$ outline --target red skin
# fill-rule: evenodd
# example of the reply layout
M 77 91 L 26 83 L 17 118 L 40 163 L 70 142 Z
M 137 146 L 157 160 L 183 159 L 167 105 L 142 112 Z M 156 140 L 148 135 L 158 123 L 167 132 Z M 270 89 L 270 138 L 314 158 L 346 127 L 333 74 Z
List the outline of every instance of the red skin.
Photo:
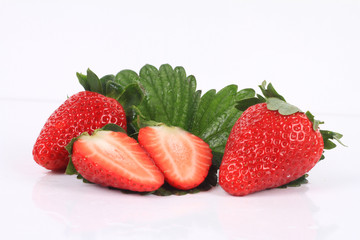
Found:
M 267 110 L 266 103 L 262 103 L 249 107 L 236 122 L 230 134 L 225 150 L 219 173 L 219 184 L 225 191 L 232 195 L 241 196 L 266 189 L 278 187 L 297 179 L 312 169 L 319 160 L 322 154 L 324 146 L 320 130 L 314 131 L 312 124 L 305 114 L 298 112 L 294 114 L 286 116 L 282 115 L 276 111 Z
M 65 147 L 71 140 L 73 138 L 79 136 L 82 132 L 87 132 L 90 134 L 96 129 L 100 128 L 109 123 L 117 124 L 126 130 L 126 119 L 125 112 L 121 104 L 114 99 L 106 97 L 98 93 L 87 91 L 82 91 L 68 98 L 48 119 L 41 131 L 37 139 L 33 149 L 33 157 L 36 162 L 47 169 L 57 171 L 63 171 L 66 167 L 69 160 L 68 153 Z

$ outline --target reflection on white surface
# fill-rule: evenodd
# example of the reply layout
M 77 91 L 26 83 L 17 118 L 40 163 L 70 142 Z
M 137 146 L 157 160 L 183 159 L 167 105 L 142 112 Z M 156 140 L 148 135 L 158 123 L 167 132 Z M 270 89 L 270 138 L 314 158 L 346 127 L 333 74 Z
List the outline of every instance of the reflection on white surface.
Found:
M 64 236 L 68 237 L 73 236 L 90 239 L 98 237 L 114 236 L 118 235 L 132 239 L 169 239 L 170 235 L 172 239 L 202 239 L 207 235 L 212 238 L 217 237 L 224 239 L 290 239 L 317 239 L 321 227 L 316 222 L 313 216 L 319 208 L 306 196 L 307 187 L 270 190 L 243 197 L 233 197 L 227 194 L 219 187 L 209 192 L 192 195 L 163 197 L 151 195 L 124 194 L 120 191 L 103 188 L 93 184 L 84 184 L 73 176 L 68 176 L 61 174 L 48 173 L 37 182 L 33 189 L 32 196 L 35 205 L 64 227 Z
M 297 189 L 286 189 L 288 190 L 278 189 L 257 193 L 245 197 L 240 200 L 236 198 L 221 198 L 218 209 L 220 222 L 225 232 L 229 239 L 237 239 L 238 235 L 245 239 L 316 239 L 317 233 L 319 227 L 312 216 L 316 211 L 317 207 L 313 203 L 305 194 L 308 187 L 304 186 Z
M 192 227 L 196 218 L 208 218 L 204 215 L 210 214 L 205 211 L 210 208 L 210 203 L 206 202 L 204 198 L 192 198 L 191 201 L 179 201 L 182 197 L 159 197 L 151 195 L 144 196 L 135 194 L 125 194 L 120 191 L 104 188 L 91 184 L 84 184 L 73 176 L 65 176 L 61 174 L 57 174 L 49 173 L 38 181 L 33 190 L 33 200 L 38 207 L 65 225 L 69 233 L 82 235 L 84 233 L 91 235 L 94 233 L 104 235 L 108 234 L 121 233 L 121 236 L 145 235 L 160 238 L 167 232 L 180 231 L 173 239 L 184 239 L 188 234 L 188 229 Z

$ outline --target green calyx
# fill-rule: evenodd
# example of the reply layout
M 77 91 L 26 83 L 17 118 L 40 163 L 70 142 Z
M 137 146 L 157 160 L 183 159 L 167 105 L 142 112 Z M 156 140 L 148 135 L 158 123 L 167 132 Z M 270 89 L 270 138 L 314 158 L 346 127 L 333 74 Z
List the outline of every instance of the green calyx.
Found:
M 282 115 L 291 115 L 297 112 L 303 112 L 297 107 L 291 104 L 287 103 L 284 97 L 277 92 L 271 83 L 267 84 L 264 80 L 259 87 L 263 95 L 255 94 L 255 92 L 253 89 L 253 95 L 247 98 L 237 102 L 236 108 L 241 111 L 245 111 L 249 107 L 259 103 L 267 103 L 267 108 L 272 111 L 278 111 Z M 306 115 L 311 122 L 313 123 L 313 127 L 314 131 L 318 130 L 320 124 L 323 124 L 324 122 L 315 119 L 315 117 L 307 110 Z
M 286 102 L 285 98 L 277 92 L 271 83 L 267 84 L 268 83 L 264 80 L 260 86 L 259 84 L 259 87 L 263 95 L 257 94 L 256 95 L 254 89 L 253 91 L 253 95 L 250 97 L 242 100 L 238 102 L 236 106 L 239 110 L 244 111 L 249 107 L 256 104 L 261 103 L 267 103 L 267 108 L 272 111 L 277 111 L 282 115 L 289 115 L 293 114 L 297 112 L 301 112 L 301 110 L 297 107 Z
M 260 86 L 259 84 L 259 87 L 263 94 L 264 98 L 276 98 L 281 100 L 285 102 L 286 102 L 285 98 L 277 92 L 271 83 L 267 84 L 268 83 L 264 80 Z
M 336 141 L 343 146 L 347 147 L 346 146 L 346 145 L 341 142 L 340 140 L 343 136 L 342 134 L 335 132 L 327 130 L 320 130 L 320 132 L 322 136 L 324 144 L 324 148 L 325 150 L 329 150 L 334 148 L 337 146 L 334 142 L 334 140 Z M 313 130 L 315 131 L 319 130 L 319 125 L 325 123 L 322 121 L 316 120 L 313 114 L 312 114 L 308 111 L 305 113 L 308 118 L 313 124 Z M 325 158 L 324 156 L 324 154 L 320 160 L 322 160 Z
M 282 115 L 289 115 L 293 114 L 297 112 L 301 112 L 301 110 L 297 107 L 286 102 L 278 98 L 274 97 L 269 97 L 271 98 L 267 98 L 266 103 L 267 103 L 267 107 L 268 109 L 273 111 L 277 111 Z
M 340 144 L 345 147 L 348 147 L 339 140 L 344 136 L 342 134 L 335 132 L 327 130 L 320 130 L 320 132 L 323 138 L 324 144 L 324 149 L 325 149 L 329 150 L 335 148 L 337 145 L 331 140 L 334 140 L 338 142 Z
M 316 120 L 313 114 L 308 111 L 305 113 L 309 120 L 312 122 L 313 126 L 313 130 L 316 131 L 319 129 L 319 125 L 322 124 L 324 124 L 324 122 L 319 120 Z
M 78 136 L 71 139 L 71 140 L 65 147 L 69 154 L 69 161 L 67 167 L 65 171 L 65 174 L 70 175 L 78 174 L 78 173 L 73 164 L 72 160 L 73 146 L 76 141 L 83 136 L 87 136 L 90 134 L 86 132 L 84 132 Z

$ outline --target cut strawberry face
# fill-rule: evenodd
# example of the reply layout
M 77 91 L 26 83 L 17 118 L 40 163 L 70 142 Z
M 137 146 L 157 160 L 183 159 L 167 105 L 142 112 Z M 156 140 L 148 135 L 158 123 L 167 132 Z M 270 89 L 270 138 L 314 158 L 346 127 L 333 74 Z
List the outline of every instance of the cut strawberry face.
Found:
M 164 176 L 147 154 L 134 139 L 121 132 L 103 131 L 98 131 L 91 136 L 86 134 L 80 137 L 73 145 L 72 160 L 74 167 L 82 177 L 91 182 L 106 186 L 134 191 L 143 192 L 153 191 L 161 187 L 164 182 Z
M 192 189 L 202 183 L 207 176 L 212 159 L 212 154 L 208 144 L 198 137 L 180 128 L 162 125 L 158 126 L 147 127 L 140 129 L 138 137 L 139 142 L 151 156 L 155 163 L 163 173 L 167 182 L 172 186 L 179 189 L 186 190 Z

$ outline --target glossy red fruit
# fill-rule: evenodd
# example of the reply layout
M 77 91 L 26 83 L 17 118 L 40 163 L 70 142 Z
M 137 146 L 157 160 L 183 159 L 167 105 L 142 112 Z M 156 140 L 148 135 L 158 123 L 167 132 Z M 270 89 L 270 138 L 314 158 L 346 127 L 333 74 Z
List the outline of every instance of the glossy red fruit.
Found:
M 225 150 L 219 173 L 219 183 L 224 190 L 233 195 L 244 195 L 266 189 L 278 187 L 297 179 L 309 171 L 319 160 L 322 154 L 324 146 L 320 130 L 314 131 L 312 124 L 305 114 L 300 112 L 286 116 L 282 115 L 277 111 L 271 111 L 267 109 L 266 102 L 249 107 L 242 115 L 235 124 L 228 139 Z
M 178 189 L 187 190 L 194 188 L 203 182 L 207 175 L 211 164 L 212 164 L 212 153 L 208 144 L 198 137 L 178 127 L 170 127 L 163 125 L 159 126 L 156 126 L 141 128 L 139 132 L 138 139 L 141 146 L 143 146 L 163 173 L 167 182 L 172 186 Z
M 92 136 L 88 135 L 83 135 L 74 142 L 72 152 L 72 161 L 75 168 L 79 174 L 87 180 L 91 182 L 106 186 L 134 191 L 143 192 L 152 191 L 156 190 L 162 186 L 164 182 L 164 176 L 156 166 L 152 160 L 141 146 L 132 138 L 121 132 L 103 131 L 96 131 Z
M 50 170 L 64 170 L 68 163 L 68 152 L 64 147 L 69 143 L 71 139 L 80 135 L 81 133 L 86 132 L 92 133 L 96 129 L 100 128 L 109 123 L 117 124 L 126 130 L 126 117 L 123 107 L 115 99 L 109 98 L 97 93 L 88 91 L 84 91 L 76 94 L 67 99 L 48 119 L 40 133 L 33 148 L 33 156 L 35 161 L 40 165 Z

